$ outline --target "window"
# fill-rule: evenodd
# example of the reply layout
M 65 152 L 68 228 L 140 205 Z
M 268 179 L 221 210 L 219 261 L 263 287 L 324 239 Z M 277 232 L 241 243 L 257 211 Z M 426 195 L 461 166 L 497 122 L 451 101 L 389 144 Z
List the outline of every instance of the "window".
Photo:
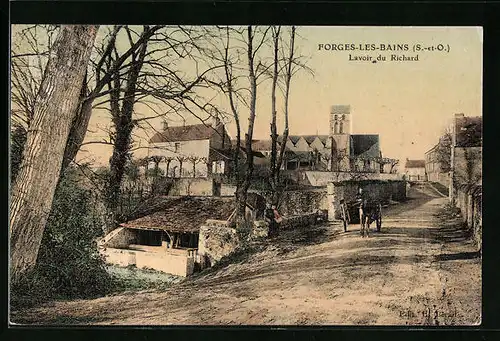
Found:
M 177 142 L 174 144 L 174 149 L 175 153 L 178 153 L 180 150 L 180 144 L 181 143 Z

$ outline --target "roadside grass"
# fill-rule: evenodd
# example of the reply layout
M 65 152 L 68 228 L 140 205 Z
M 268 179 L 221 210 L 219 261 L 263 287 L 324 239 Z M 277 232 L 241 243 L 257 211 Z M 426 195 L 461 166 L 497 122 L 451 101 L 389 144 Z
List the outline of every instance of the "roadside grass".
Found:
M 107 266 L 107 270 L 113 278 L 113 289 L 110 295 L 119 294 L 125 292 L 130 292 L 146 290 L 160 289 L 164 289 L 176 283 L 182 282 L 185 278 L 165 273 L 151 269 L 139 269 L 134 266 L 122 267 L 111 265 Z
M 449 196 L 449 191 L 448 187 L 445 186 L 438 182 L 430 182 L 439 192 L 446 196 Z

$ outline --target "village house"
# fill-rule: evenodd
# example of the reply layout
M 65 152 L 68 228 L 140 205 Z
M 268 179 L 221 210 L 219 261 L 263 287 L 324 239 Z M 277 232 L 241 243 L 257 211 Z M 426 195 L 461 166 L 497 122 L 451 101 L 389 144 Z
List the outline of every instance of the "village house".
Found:
M 426 171 L 425 164 L 425 160 L 411 160 L 407 158 L 406 160 L 404 173 L 405 175 L 406 180 L 411 181 L 427 181 Z
M 425 168 L 427 176 L 427 180 L 431 182 L 436 182 L 441 184 L 447 187 L 449 186 L 451 154 L 451 140 L 449 144 L 446 141 L 447 136 L 441 137 L 439 142 L 429 150 L 425 154 Z
M 148 156 L 160 158 L 159 167 L 166 177 L 175 179 L 172 190 L 175 195 L 225 195 L 220 177 L 230 173 L 232 150 L 231 140 L 224 125 L 219 118 L 215 117 L 211 125 L 201 124 L 178 126 L 169 126 L 165 122 L 162 131 L 156 133 L 149 141 Z
M 167 123 L 164 123 L 163 130 L 155 134 L 149 141 L 148 156 L 159 156 L 163 159 L 160 164 L 160 168 L 167 177 L 180 178 L 184 177 L 205 178 L 212 173 L 227 173 L 229 164 L 227 160 L 230 158 L 231 140 L 227 132 L 223 123 L 216 117 L 211 125 L 201 124 L 169 127 Z

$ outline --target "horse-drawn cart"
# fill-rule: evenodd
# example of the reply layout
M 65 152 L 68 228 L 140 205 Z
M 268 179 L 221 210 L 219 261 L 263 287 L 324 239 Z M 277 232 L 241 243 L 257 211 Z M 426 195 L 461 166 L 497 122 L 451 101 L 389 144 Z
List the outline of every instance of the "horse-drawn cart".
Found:
M 359 223 L 361 228 L 361 234 L 363 234 L 369 230 L 371 223 L 376 222 L 377 232 L 380 232 L 382 225 L 382 206 L 380 202 L 372 201 L 367 201 L 361 205 L 360 201 L 347 202 L 342 199 L 340 203 L 341 219 L 343 221 L 344 231 L 346 232 L 350 223 Z

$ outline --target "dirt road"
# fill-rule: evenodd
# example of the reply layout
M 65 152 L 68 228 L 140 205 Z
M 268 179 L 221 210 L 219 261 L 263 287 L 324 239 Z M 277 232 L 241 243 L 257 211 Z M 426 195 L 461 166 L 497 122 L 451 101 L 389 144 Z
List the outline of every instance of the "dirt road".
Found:
M 382 232 L 371 234 L 370 238 L 361 238 L 358 225 L 345 234 L 338 224 L 284 232 L 275 240 L 254 245 L 239 261 L 173 286 L 162 292 L 139 292 L 90 300 L 51 303 L 37 308 L 13 313 L 12 320 L 21 323 L 55 324 L 190 325 L 401 325 L 479 325 L 481 318 L 481 259 L 467 235 L 460 227 L 459 219 L 446 214 L 442 209 L 447 200 L 428 187 L 411 189 L 409 201 L 392 206 L 385 211 Z

